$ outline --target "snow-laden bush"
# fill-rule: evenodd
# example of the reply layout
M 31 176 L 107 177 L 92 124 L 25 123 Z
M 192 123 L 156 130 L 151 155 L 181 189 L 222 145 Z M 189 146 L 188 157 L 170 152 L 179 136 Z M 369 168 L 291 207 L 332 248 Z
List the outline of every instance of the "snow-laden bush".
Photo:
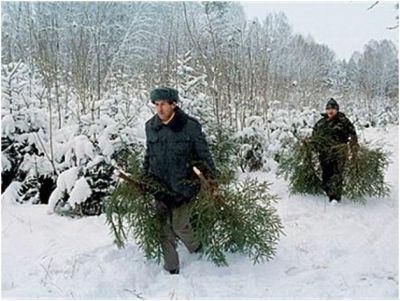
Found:
M 57 185 L 55 189 L 50 196 L 49 201 L 49 212 L 65 211 L 65 207 L 67 202 L 68 202 L 69 196 L 79 176 L 80 167 L 73 167 L 67 170 L 66 170 L 59 175 L 57 179 Z M 71 209 L 69 204 L 69 208 L 67 210 Z
M 108 162 L 106 157 L 98 155 L 84 165 L 71 167 L 60 174 L 57 179 L 57 184 L 49 199 L 49 211 L 58 213 L 64 215 L 97 215 L 103 213 L 103 204 L 106 198 L 115 185 L 116 180 L 113 174 L 115 167 Z
M 265 136 L 265 132 L 262 128 L 252 127 L 246 127 L 235 135 L 236 140 L 240 146 L 238 156 L 238 163 L 240 167 L 243 172 L 248 171 L 256 171 L 262 169 L 264 166 L 264 154 L 267 147 L 267 144 Z
M 1 199 L 3 203 L 15 205 L 19 203 L 21 203 L 21 197 L 20 192 L 22 185 L 22 183 L 18 181 L 14 181 L 9 185 L 2 195 Z
M 10 137 L 11 139 L 14 134 L 16 129 L 16 128 L 14 120 L 12 116 L 10 115 L 6 115 L 2 117 L 1 124 L 1 128 L 2 137 L 6 138 Z
M 59 151 L 57 156 L 63 158 L 63 161 L 67 164 L 68 167 L 73 166 L 81 166 L 87 163 L 94 155 L 94 147 L 91 141 L 85 135 L 80 135 L 73 138 L 60 147 Z

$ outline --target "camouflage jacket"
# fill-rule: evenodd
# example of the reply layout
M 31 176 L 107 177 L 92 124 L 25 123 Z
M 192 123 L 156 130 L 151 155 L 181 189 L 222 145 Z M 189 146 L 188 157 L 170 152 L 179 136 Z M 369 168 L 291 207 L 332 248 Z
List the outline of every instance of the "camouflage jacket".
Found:
M 334 146 L 347 143 L 356 144 L 357 142 L 357 136 L 354 125 L 351 122 L 342 112 L 338 112 L 336 116 L 331 119 L 328 118 L 327 114 L 321 114 L 323 117 L 314 125 L 312 136 L 312 140 L 317 147 L 318 151 L 323 152 L 328 152 Z

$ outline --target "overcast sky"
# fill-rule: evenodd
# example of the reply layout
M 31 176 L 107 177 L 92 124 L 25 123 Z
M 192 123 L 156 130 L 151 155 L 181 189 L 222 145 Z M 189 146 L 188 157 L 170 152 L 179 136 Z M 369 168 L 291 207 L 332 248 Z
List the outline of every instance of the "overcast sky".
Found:
M 295 33 L 300 33 L 306 36 L 309 34 L 314 38 L 316 42 L 325 44 L 335 51 L 339 58 L 349 59 L 354 51 L 362 51 L 364 45 L 371 39 L 381 40 L 386 38 L 398 43 L 398 29 L 388 31 L 387 27 L 394 26 L 396 23 L 395 17 L 398 12 L 394 7 L 396 2 L 384 2 L 380 1 L 372 10 L 366 10 L 376 1 L 352 1 L 334 2 L 322 1 L 316 2 L 304 1 L 289 2 L 291 1 L 269 2 L 262 2 L 242 1 L 246 15 L 250 20 L 257 17 L 261 20 L 269 13 L 281 11 L 285 13 Z

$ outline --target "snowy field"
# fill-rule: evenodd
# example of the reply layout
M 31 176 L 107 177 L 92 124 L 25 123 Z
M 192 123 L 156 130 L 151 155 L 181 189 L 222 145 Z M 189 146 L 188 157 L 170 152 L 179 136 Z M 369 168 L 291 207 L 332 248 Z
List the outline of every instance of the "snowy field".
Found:
M 272 190 L 281 198 L 277 206 L 285 227 L 286 235 L 280 241 L 276 258 L 268 263 L 253 265 L 247 258 L 237 255 L 228 255 L 229 267 L 219 268 L 180 247 L 181 274 L 172 276 L 163 271 L 162 267 L 146 261 L 133 242 L 120 251 L 113 243 L 104 216 L 72 219 L 48 213 L 48 207 L 44 205 L 15 205 L 2 202 L 2 298 L 65 298 L 162 299 L 187 299 L 216 298 L 220 299 L 267 298 L 358 298 L 391 299 L 398 297 L 398 126 L 387 129 L 369 129 L 364 132 L 366 140 L 384 139 L 388 144 L 387 148 L 393 152 L 392 163 L 387 172 L 387 179 L 392 185 L 392 197 L 385 199 L 369 198 L 366 206 L 354 204 L 346 200 L 337 206 L 325 204 L 324 197 L 290 196 L 285 181 L 274 176 L 274 170 L 269 173 L 251 173 L 253 177 L 265 178 L 273 182 Z

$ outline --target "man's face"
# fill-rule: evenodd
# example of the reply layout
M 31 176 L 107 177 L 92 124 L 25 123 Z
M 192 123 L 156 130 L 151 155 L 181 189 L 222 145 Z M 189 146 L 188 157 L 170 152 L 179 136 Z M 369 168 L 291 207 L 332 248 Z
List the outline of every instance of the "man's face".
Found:
M 164 100 L 156 100 L 155 103 L 156 110 L 159 117 L 162 121 L 167 121 L 172 115 L 176 106 L 175 102 L 169 103 L 168 101 Z
M 328 116 L 329 119 L 331 119 L 337 114 L 337 110 L 334 108 L 329 108 L 331 109 L 327 109 L 326 112 Z

